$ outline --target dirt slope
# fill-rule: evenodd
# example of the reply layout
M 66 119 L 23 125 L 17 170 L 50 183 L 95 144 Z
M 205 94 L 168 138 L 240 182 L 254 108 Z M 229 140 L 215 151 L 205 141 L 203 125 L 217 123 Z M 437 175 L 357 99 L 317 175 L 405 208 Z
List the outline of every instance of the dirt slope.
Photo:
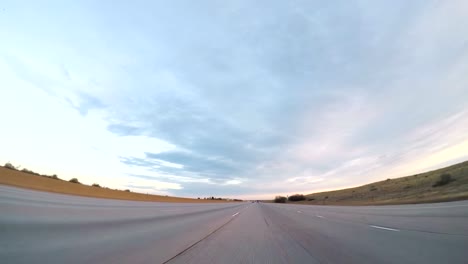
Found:
M 432 171 L 415 175 L 376 182 L 358 187 L 333 191 L 310 194 L 306 195 L 307 201 L 301 201 L 296 203 L 313 204 L 355 205 L 390 204 L 421 203 L 451 201 L 468 199 L 468 161 L 466 161 L 455 165 Z M 452 180 L 448 184 L 440 186 L 432 187 L 440 178 L 441 174 L 450 174 Z
M 143 194 L 109 189 L 68 182 L 68 181 L 53 179 L 49 177 L 35 175 L 15 170 L 5 168 L 0 166 L 0 184 L 43 191 L 66 194 L 102 198 L 127 200 L 144 201 L 171 202 L 196 203 L 203 202 L 220 202 L 222 201 L 211 200 L 195 199 Z

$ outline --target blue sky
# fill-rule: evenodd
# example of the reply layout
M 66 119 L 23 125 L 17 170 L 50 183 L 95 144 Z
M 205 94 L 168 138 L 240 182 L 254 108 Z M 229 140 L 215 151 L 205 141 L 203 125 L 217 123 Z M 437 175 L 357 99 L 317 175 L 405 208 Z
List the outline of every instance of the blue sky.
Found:
M 141 192 L 196 197 L 215 196 L 249 198 L 270 198 L 277 194 L 306 193 L 354 186 L 374 181 L 417 173 L 468 159 L 468 3 L 464 1 L 426 1 L 72 1 L 3 1 L 0 5 L 0 163 L 10 162 L 44 173 L 56 173 L 63 179 L 75 177 L 88 184 L 96 182 L 105 186 Z

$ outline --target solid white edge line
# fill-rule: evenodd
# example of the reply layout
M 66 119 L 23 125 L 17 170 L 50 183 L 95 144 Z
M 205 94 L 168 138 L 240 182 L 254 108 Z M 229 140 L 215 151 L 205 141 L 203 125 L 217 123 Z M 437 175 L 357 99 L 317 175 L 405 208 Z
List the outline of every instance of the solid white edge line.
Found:
M 231 216 L 234 217 L 240 213 L 238 212 L 233 215 Z
M 377 228 L 377 229 L 381 229 L 391 231 L 400 232 L 400 230 L 391 228 L 384 227 L 372 225 L 370 225 L 370 227 Z

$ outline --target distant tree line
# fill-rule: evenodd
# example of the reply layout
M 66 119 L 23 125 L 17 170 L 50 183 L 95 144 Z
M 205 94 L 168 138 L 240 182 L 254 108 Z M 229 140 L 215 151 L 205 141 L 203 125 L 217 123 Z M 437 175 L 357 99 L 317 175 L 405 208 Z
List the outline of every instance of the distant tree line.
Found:
M 287 197 L 283 196 L 276 196 L 274 200 L 275 203 L 286 203 L 286 201 L 288 201 L 293 202 L 306 200 L 306 199 L 305 195 L 301 194 L 295 194 Z

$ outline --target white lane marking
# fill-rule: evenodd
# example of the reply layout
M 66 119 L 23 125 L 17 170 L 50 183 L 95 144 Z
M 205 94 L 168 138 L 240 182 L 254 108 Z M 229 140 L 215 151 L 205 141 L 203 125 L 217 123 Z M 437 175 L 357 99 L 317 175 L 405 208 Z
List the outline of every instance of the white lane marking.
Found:
M 303 213 L 301 211 L 297 211 L 299 213 Z
M 381 229 L 391 231 L 399 232 L 401 230 L 390 228 L 384 227 L 372 225 L 370 225 L 370 227 L 377 228 L 377 229 Z
M 316 215 L 316 217 L 320 218 L 324 218 L 324 217 L 320 215 Z
M 234 217 L 240 213 L 238 212 L 233 215 L 231 216 Z

